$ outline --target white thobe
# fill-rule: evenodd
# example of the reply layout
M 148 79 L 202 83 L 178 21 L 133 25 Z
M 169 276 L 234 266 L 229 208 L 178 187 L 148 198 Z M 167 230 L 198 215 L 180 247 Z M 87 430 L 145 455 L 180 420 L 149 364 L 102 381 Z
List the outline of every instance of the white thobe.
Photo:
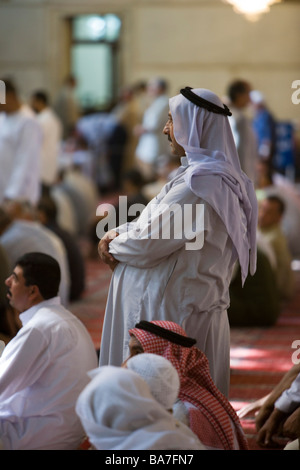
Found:
M 41 155 L 41 178 L 43 183 L 47 185 L 52 185 L 56 180 L 58 168 L 58 159 L 62 134 L 62 126 L 58 118 L 50 108 L 46 108 L 37 115 L 37 119 L 41 127 L 43 135 L 43 141 Z
M 0 238 L 0 242 L 6 252 L 10 266 L 10 271 L 14 268 L 18 258 L 29 252 L 41 252 L 49 255 L 58 261 L 61 272 L 61 281 L 59 289 L 59 294 L 61 298 L 63 305 L 67 306 L 69 301 L 70 281 L 70 275 L 66 250 L 60 238 L 50 230 L 37 222 L 21 220 L 15 220 L 5 231 Z
M 145 112 L 144 115 L 142 125 L 145 131 L 140 138 L 136 150 L 136 154 L 137 158 L 147 163 L 153 163 L 160 155 L 169 155 L 170 150 L 168 141 L 162 131 L 163 128 L 167 120 L 169 108 L 169 98 L 165 95 L 161 95 L 153 101 L 153 102 Z
M 30 115 L 26 107 L 22 107 L 19 111 L 12 114 L 2 114 L 0 122 L 0 203 L 6 198 L 10 199 L 25 200 L 29 201 L 35 205 L 40 195 L 40 165 L 42 138 L 41 128 L 34 117 Z
M 22 327 L 17 334 L 6 346 L 0 359 L 0 437 L 6 450 L 69 450 L 76 449 L 80 443 L 84 435 L 81 424 L 75 412 L 75 406 L 77 398 L 89 381 L 87 372 L 97 366 L 97 356 L 91 338 L 84 326 L 75 316 L 61 306 L 59 298 L 55 297 L 32 307 L 20 315 Z
M 236 258 L 233 254 L 232 245 L 224 224 L 214 210 L 204 201 L 191 192 L 184 180 L 183 166 L 176 177 L 163 188 L 159 194 L 142 213 L 137 221 L 130 224 L 127 240 L 120 235 L 110 243 L 110 252 L 119 262 L 113 273 L 108 296 L 101 343 L 100 364 L 120 365 L 128 355 L 129 329 L 141 320 L 166 320 L 180 324 L 189 336 L 197 339 L 197 345 L 208 357 L 212 378 L 223 393 L 227 396 L 229 385 L 229 376 L 230 338 L 227 313 L 229 302 L 229 285 Z M 152 204 L 158 204 L 162 207 L 177 207 L 179 213 L 185 205 L 190 205 L 195 209 L 196 204 L 204 204 L 204 243 L 201 249 L 187 249 L 187 238 L 155 239 L 158 219 L 158 211 L 148 218 L 149 209 Z M 126 231 L 126 224 L 116 229 L 120 233 Z M 192 229 L 185 224 L 183 235 Z M 194 219 L 192 230 L 196 230 Z M 133 228 L 139 230 L 134 235 Z M 150 237 L 146 235 L 149 229 Z

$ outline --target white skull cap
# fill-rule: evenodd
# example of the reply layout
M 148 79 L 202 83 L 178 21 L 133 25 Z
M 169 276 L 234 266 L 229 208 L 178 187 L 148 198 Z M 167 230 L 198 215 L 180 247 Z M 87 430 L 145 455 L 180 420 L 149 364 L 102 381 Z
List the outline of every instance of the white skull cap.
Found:
M 135 372 L 143 378 L 148 385 L 153 396 L 164 408 L 168 410 L 172 408 L 178 396 L 180 385 L 180 380 L 177 371 L 170 361 L 163 357 L 155 354 L 143 353 L 135 356 L 129 359 L 126 364 L 127 368 Z

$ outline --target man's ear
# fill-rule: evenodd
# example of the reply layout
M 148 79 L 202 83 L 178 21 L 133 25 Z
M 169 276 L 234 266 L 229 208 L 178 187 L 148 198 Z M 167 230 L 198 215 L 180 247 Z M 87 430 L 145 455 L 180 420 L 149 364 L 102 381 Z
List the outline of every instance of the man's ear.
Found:
M 31 285 L 30 288 L 30 296 L 32 300 L 35 300 L 41 297 L 40 291 L 38 286 L 36 285 Z

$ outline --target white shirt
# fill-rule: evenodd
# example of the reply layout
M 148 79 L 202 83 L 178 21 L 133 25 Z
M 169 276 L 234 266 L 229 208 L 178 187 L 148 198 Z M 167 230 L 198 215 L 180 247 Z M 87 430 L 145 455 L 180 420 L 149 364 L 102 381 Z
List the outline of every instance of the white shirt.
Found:
M 82 428 L 75 412 L 75 403 L 80 393 L 89 381 L 87 372 L 97 365 L 97 356 L 89 334 L 81 322 L 73 315 L 61 306 L 59 298 L 55 297 L 32 307 L 20 315 L 22 326 L 18 333 L 6 346 L 0 359 L 0 437 L 6 450 L 68 450 L 76 449 L 83 437 Z
M 37 115 L 37 119 L 41 126 L 43 135 L 43 141 L 41 157 L 41 177 L 43 182 L 48 185 L 52 185 L 56 179 L 58 167 L 58 158 L 62 133 L 62 126 L 58 118 L 50 108 L 46 108 Z
M 40 194 L 40 161 L 41 155 L 42 135 L 40 127 L 35 118 L 31 116 L 26 107 L 22 107 L 19 111 L 12 114 L 1 113 L 0 118 L 0 204 L 4 198 L 23 200 L 27 200 L 34 204 L 37 202 Z

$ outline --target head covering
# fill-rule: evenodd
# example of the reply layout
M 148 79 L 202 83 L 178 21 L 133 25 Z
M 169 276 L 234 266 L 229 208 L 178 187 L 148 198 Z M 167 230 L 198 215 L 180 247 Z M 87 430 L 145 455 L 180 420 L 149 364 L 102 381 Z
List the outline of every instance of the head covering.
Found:
M 163 357 L 156 354 L 145 353 L 134 356 L 127 361 L 126 366 L 128 369 L 132 370 L 142 377 L 147 383 L 153 396 L 165 409 L 170 410 L 173 406 L 179 393 L 180 383 L 179 377 L 177 371 L 170 361 Z
M 203 450 L 204 447 L 193 433 L 187 427 L 176 421 L 174 417 L 155 400 L 150 391 L 148 384 L 134 371 L 123 368 L 111 366 L 104 366 L 91 371 L 92 380 L 80 394 L 76 404 L 76 412 L 91 442 L 97 450 L 164 450 L 168 449 L 179 450 Z
M 170 111 L 173 119 L 174 135 L 178 144 L 184 148 L 189 166 L 185 174 L 185 179 L 192 192 L 210 204 L 220 217 L 224 223 L 231 239 L 240 263 L 243 284 L 247 276 L 250 268 L 250 273 L 254 274 L 256 267 L 257 200 L 252 182 L 241 169 L 239 158 L 228 119 L 230 111 L 213 92 L 205 89 L 192 89 L 188 87 L 179 94 L 169 100 Z M 197 104 L 197 96 L 206 101 Z M 205 102 L 212 103 L 210 107 L 204 104 Z M 193 94 L 195 99 L 191 101 Z
M 210 375 L 208 361 L 204 353 L 194 346 L 185 347 L 155 334 L 144 329 L 146 322 L 142 321 L 129 331 L 141 344 L 145 353 L 149 353 L 161 355 L 170 361 L 176 369 L 180 378 L 180 389 L 178 397 L 182 401 L 193 405 L 198 409 L 190 408 L 189 413 L 190 427 L 204 445 L 211 447 L 217 447 L 226 450 L 236 449 L 235 436 L 237 436 L 239 448 L 244 449 L 249 448 L 236 413 L 227 399 L 216 387 Z M 185 331 L 175 323 L 167 321 L 151 321 L 152 324 L 173 332 L 187 338 Z

